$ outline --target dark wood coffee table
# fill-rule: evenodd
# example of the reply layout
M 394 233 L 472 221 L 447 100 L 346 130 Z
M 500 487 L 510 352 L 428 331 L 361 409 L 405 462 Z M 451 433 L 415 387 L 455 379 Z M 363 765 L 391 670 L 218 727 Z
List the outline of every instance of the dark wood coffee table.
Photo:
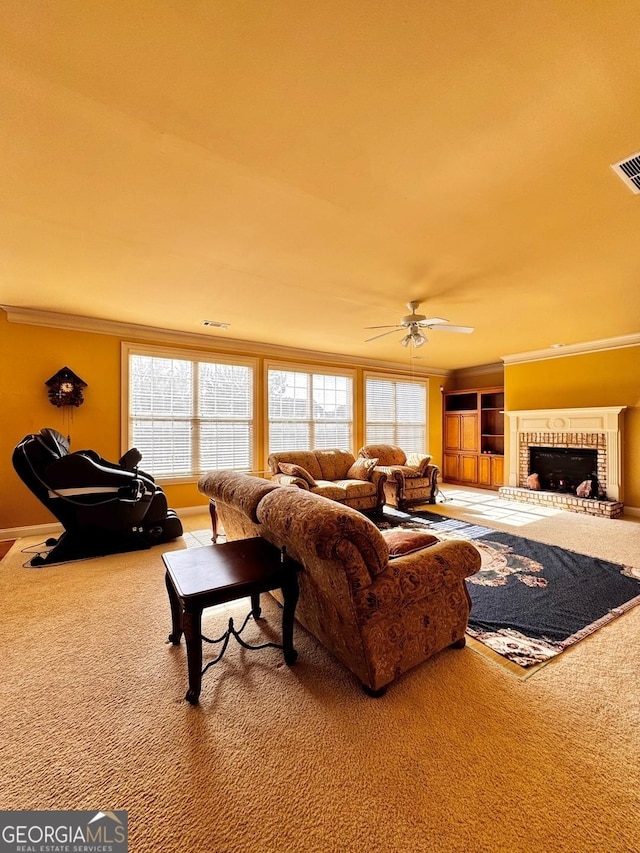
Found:
M 221 659 L 232 636 L 245 648 L 254 649 L 269 647 L 282 648 L 285 662 L 291 666 L 298 657 L 293 645 L 293 626 L 298 594 L 297 572 L 301 565 L 287 557 L 286 553 L 260 537 L 214 545 L 197 547 L 169 552 L 162 555 L 166 569 L 165 580 L 171 608 L 172 626 L 169 642 L 178 646 L 184 631 L 187 651 L 189 688 L 184 698 L 192 704 L 198 704 L 202 676 L 207 669 Z M 282 590 L 284 603 L 282 621 L 282 645 L 270 642 L 255 646 L 249 645 L 240 636 L 250 617 L 261 618 L 260 594 L 278 588 Z M 201 634 L 202 609 L 244 597 L 251 597 L 251 609 L 242 626 L 237 630 L 230 618 L 227 630 L 219 638 L 212 640 Z M 202 669 L 202 640 L 211 643 L 223 643 L 219 655 Z

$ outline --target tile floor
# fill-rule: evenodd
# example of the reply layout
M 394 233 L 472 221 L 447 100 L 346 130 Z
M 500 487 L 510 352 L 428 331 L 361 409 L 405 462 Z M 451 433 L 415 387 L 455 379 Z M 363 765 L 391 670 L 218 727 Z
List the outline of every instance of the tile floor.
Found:
M 205 510 L 201 513 L 193 513 L 180 517 L 183 525 L 183 537 L 186 547 L 196 547 L 212 544 L 212 536 L 211 521 L 208 510 Z
M 564 510 L 531 505 L 501 498 L 497 492 L 446 486 L 441 489 L 435 509 L 443 514 L 447 515 L 447 508 L 456 508 L 472 514 L 476 520 L 495 520 L 507 525 L 518 527 L 537 521 L 544 517 L 561 514 Z

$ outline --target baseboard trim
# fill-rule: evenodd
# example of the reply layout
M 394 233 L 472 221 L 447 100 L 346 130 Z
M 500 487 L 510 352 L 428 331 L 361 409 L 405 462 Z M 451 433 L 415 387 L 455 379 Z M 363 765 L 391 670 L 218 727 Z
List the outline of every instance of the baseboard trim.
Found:
M 14 540 L 25 537 L 37 536 L 46 538 L 51 537 L 57 537 L 61 535 L 64 529 L 62 525 L 56 522 L 52 523 L 19 527 L 0 529 L 0 541 L 10 540 Z M 181 508 L 175 511 L 180 518 L 208 512 L 208 504 L 194 506 Z
M 209 514 L 209 503 L 207 502 L 206 504 L 198 505 L 190 507 L 184 507 L 176 510 L 179 517 L 185 517 L 198 514 L 205 513 Z
M 48 524 L 20 527 L 8 528 L 0 530 L 0 540 L 13 540 L 25 537 L 40 536 L 48 538 L 49 536 L 57 537 L 61 535 L 63 531 L 62 525 L 58 523 L 52 523 Z

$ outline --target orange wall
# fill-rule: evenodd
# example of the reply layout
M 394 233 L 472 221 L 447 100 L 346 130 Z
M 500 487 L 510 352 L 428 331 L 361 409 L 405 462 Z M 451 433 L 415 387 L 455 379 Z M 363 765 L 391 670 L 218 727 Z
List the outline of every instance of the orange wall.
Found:
M 50 426 L 71 437 L 72 449 L 93 448 L 105 458 L 116 462 L 125 448 L 121 448 L 121 343 L 124 338 L 114 334 L 101 334 L 9 322 L 6 313 L 0 309 L 0 385 L 4 406 L 0 439 L 0 530 L 54 522 L 51 514 L 31 493 L 14 471 L 11 459 L 16 444 L 26 435 Z M 85 403 L 77 408 L 58 409 L 49 402 L 45 382 L 63 366 L 68 366 L 89 385 L 84 392 Z M 429 382 L 429 451 L 440 465 L 442 408 L 439 377 Z M 206 504 L 195 483 L 164 485 L 170 506 L 176 509 Z M 356 372 L 356 410 L 354 451 L 364 443 L 363 389 L 363 369 L 354 365 Z M 258 410 L 256 417 L 259 453 L 255 468 L 263 471 L 265 464 L 264 422 Z M 258 359 L 258 387 L 262 382 L 264 357 L 257 352 L 248 354 Z M 204 344 L 197 349 L 207 349 Z
M 640 346 L 505 366 L 505 406 L 507 411 L 533 409 L 600 406 L 627 406 L 624 417 L 623 459 L 622 463 L 624 502 L 629 507 L 640 508 Z

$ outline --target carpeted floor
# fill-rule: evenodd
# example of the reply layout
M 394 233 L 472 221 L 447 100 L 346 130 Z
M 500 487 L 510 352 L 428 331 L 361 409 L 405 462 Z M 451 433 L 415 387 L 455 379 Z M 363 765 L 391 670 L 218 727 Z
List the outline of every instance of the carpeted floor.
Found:
M 185 703 L 186 665 L 184 648 L 165 644 L 170 625 L 161 552 L 186 545 L 181 541 L 147 551 L 36 569 L 24 569 L 18 543 L 0 564 L 0 591 L 3 599 L 0 809 L 128 809 L 131 853 L 158 851 L 340 853 L 371 851 L 378 853 L 629 853 L 638 849 L 640 690 L 637 659 L 640 608 L 631 611 L 554 660 L 533 678 L 523 682 L 470 649 L 447 650 L 399 679 L 380 700 L 368 699 L 352 677 L 300 628 L 295 631 L 300 660 L 289 670 L 275 649 L 252 653 L 232 646 L 224 660 L 206 674 L 199 707 Z M 632 521 L 594 519 L 590 535 L 581 517 L 563 513 L 563 517 L 532 520 L 526 536 L 548 536 L 567 548 L 575 538 L 587 554 L 603 548 L 604 525 L 610 525 L 611 559 L 630 563 L 627 553 L 637 555 L 639 526 Z M 246 612 L 245 602 L 206 612 L 204 632 Z M 249 640 L 278 631 L 279 609 L 265 596 L 266 626 L 247 628 Z M 192 522 L 191 531 L 206 527 L 205 516 Z

